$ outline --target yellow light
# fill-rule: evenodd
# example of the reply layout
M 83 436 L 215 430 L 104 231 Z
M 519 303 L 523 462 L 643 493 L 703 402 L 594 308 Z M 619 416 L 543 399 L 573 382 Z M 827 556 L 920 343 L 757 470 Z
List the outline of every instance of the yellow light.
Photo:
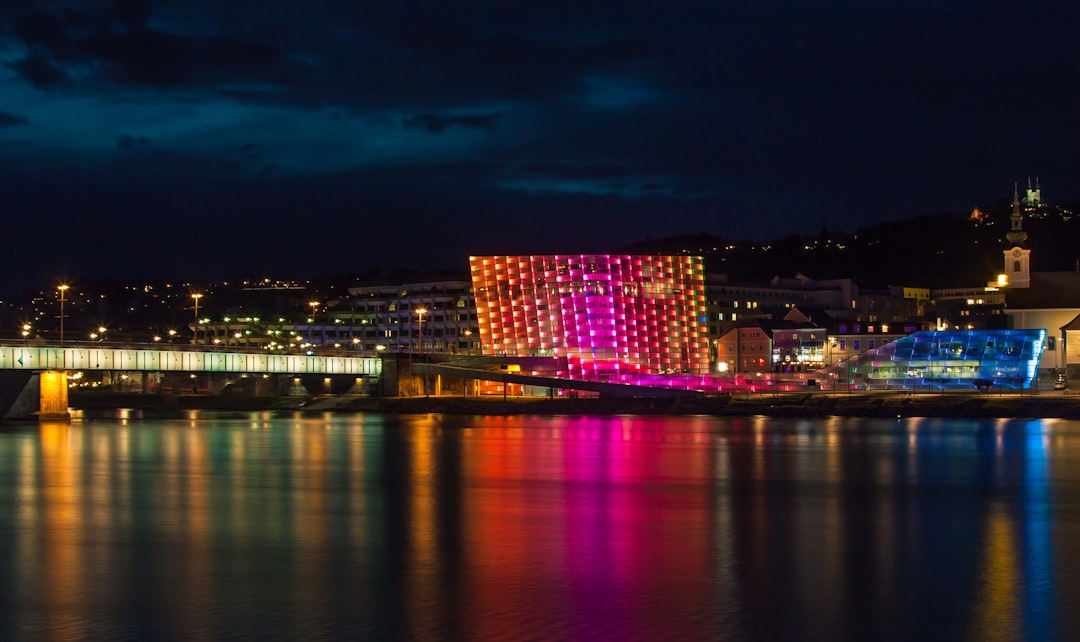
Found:
M 999 274 L 997 278 L 997 284 L 1002 287 L 1006 286 L 1008 282 L 1006 274 Z

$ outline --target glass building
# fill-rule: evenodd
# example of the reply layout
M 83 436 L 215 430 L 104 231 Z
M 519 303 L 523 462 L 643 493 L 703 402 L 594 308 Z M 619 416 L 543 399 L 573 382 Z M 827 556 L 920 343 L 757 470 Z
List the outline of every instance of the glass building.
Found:
M 481 346 L 485 355 L 565 357 L 570 379 L 615 380 L 634 375 L 708 373 L 708 347 L 703 260 L 699 256 L 578 255 L 473 256 L 470 260 Z
M 1032 386 L 1046 341 L 1046 330 L 958 330 L 917 332 L 861 354 L 830 369 L 841 385 L 845 383 L 863 389 L 904 389 L 908 390 L 989 388 L 1028 389 Z

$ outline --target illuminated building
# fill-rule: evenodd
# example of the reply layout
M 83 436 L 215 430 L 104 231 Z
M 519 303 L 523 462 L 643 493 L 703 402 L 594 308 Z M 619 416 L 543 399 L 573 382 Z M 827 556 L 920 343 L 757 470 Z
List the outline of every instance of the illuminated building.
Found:
M 568 377 L 587 379 L 615 379 L 639 374 L 708 373 L 708 342 L 705 328 L 707 312 L 702 258 L 689 256 L 598 255 L 489 256 L 469 257 L 481 344 L 484 355 L 565 357 Z
M 856 387 L 874 389 L 930 389 L 988 387 L 1014 389 L 1028 389 L 1032 387 L 1046 342 L 1046 330 L 954 330 L 917 332 L 864 353 L 842 364 L 834 371 L 841 381 L 848 378 Z

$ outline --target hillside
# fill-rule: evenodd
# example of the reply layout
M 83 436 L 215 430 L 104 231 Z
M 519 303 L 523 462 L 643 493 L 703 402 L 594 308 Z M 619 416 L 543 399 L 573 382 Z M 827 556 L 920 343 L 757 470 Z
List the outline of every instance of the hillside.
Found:
M 819 279 L 850 277 L 867 286 L 901 285 L 927 287 L 950 287 L 984 283 L 994 278 L 1001 270 L 1011 207 L 1006 200 L 978 208 L 982 217 L 973 219 L 971 212 L 934 214 L 868 226 L 849 233 L 824 230 L 817 236 L 789 235 L 764 244 L 730 240 L 706 234 L 681 235 L 646 241 L 619 248 L 619 252 L 700 254 L 705 257 L 707 271 L 726 274 L 733 280 L 762 281 L 775 276 L 790 276 L 798 272 Z M 1032 268 L 1037 271 L 1073 270 L 1080 261 L 1080 248 L 1075 241 L 1080 233 L 1080 218 L 1072 215 L 1080 206 L 1066 208 L 1051 206 L 1025 213 L 1023 228 L 1030 234 L 1026 246 L 1032 249 Z

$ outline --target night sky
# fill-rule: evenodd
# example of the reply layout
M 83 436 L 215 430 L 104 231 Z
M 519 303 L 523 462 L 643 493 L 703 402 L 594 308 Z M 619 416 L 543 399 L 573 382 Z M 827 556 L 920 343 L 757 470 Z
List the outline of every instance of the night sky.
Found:
M 301 277 L 403 267 L 466 269 L 468 254 L 597 250 L 678 233 L 707 232 L 738 240 L 839 229 L 916 215 L 963 210 L 1011 195 L 1012 182 L 1038 176 L 1048 202 L 1080 201 L 1080 45 L 1080 2 L 807 1 L 671 2 L 431 2 L 281 1 L 9 0 L 0 7 L 0 180 L 6 235 L 1 286 L 9 289 L 98 276 L 225 278 L 246 275 Z

